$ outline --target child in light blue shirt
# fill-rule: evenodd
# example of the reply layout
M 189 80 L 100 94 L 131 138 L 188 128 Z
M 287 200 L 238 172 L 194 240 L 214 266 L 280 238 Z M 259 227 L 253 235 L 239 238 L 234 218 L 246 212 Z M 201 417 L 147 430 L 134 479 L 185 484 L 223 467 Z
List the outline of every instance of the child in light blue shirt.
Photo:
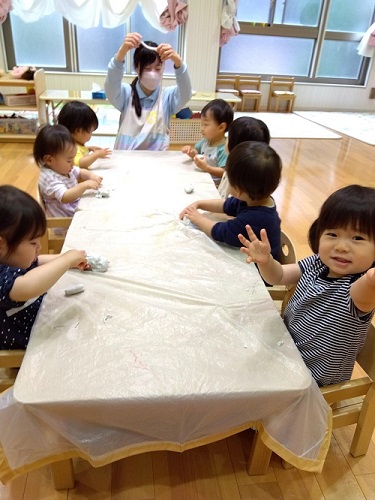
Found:
M 226 144 L 225 134 L 233 120 L 234 114 L 233 109 L 227 102 L 222 99 L 214 99 L 207 104 L 202 110 L 201 115 L 201 128 L 203 137 L 194 147 L 187 145 L 182 148 L 182 152 L 191 157 L 197 167 L 206 172 L 210 173 L 216 185 L 218 186 L 223 175 L 227 159 Z

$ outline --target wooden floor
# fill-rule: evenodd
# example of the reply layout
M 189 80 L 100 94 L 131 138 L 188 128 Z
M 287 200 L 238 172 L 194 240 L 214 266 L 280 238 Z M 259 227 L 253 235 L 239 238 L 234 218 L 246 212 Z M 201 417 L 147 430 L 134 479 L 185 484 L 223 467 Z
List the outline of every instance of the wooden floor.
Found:
M 354 427 L 348 427 L 334 432 L 326 462 L 322 474 L 307 473 L 293 469 L 283 469 L 280 458 L 273 456 L 267 475 L 251 477 L 246 474 L 246 463 L 253 431 L 247 431 L 219 442 L 180 454 L 169 452 L 157 452 L 131 457 L 100 469 L 94 469 L 81 460 L 75 461 L 76 485 L 74 490 L 57 492 L 53 489 L 50 473 L 47 467 L 17 479 L 0 489 L 0 500 L 92 499 L 169 500 L 306 499 L 355 500 L 360 499 L 375 499 L 375 435 L 366 456 L 354 459 L 348 452 Z M 270 142 L 283 159 L 283 179 L 275 194 L 283 230 L 293 239 L 299 259 L 310 254 L 306 239 L 309 226 L 317 215 L 320 206 L 329 194 L 344 185 L 356 183 L 375 187 L 375 147 L 343 136 L 341 140 L 278 139 Z M 31 158 L 32 144 L 5 144 L 0 143 L 0 184 L 9 183 L 35 194 L 38 171 Z

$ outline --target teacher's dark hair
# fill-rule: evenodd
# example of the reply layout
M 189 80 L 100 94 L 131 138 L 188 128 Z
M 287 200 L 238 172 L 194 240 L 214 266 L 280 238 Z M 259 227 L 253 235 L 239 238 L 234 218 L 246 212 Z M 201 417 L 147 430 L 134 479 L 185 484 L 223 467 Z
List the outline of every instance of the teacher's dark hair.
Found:
M 141 77 L 145 67 L 154 63 L 157 58 L 161 62 L 159 55 L 154 51 L 148 49 L 141 44 L 135 51 L 133 60 L 134 66 L 138 71 Z M 136 89 L 136 84 L 138 80 L 138 76 L 131 82 L 132 94 L 132 105 L 134 106 L 137 116 L 140 117 L 142 112 L 142 108 L 140 102 L 139 96 Z M 149 41 L 144 42 L 147 46 L 155 47 L 159 46 L 155 42 Z

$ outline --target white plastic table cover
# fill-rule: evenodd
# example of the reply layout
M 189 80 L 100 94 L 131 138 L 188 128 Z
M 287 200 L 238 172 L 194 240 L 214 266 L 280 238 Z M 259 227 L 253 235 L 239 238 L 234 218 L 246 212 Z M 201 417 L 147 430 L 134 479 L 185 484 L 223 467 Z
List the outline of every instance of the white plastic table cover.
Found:
M 164 449 L 179 451 L 217 440 L 249 427 L 255 422 L 267 438 L 267 445 L 288 461 L 307 470 L 321 470 L 329 442 L 329 409 L 299 354 L 254 266 L 246 264 L 239 251 L 218 245 L 197 229 L 180 221 L 177 215 L 192 197 L 181 190 L 189 170 L 196 188 L 193 195 L 219 196 L 208 174 L 194 171 L 181 155 L 127 152 L 121 156 L 125 169 L 116 164 L 104 174 L 120 180 L 114 186 L 113 197 L 106 199 L 87 197 L 74 217 L 63 249 L 80 248 L 109 258 L 109 270 L 103 273 L 68 271 L 48 293 L 42 304 L 15 386 L 0 397 L 0 439 L 10 470 L 0 472 L 3 482 L 12 475 L 59 458 L 81 456 L 96 466 L 136 453 Z M 64 296 L 65 288 L 82 283 L 86 290 L 78 295 Z

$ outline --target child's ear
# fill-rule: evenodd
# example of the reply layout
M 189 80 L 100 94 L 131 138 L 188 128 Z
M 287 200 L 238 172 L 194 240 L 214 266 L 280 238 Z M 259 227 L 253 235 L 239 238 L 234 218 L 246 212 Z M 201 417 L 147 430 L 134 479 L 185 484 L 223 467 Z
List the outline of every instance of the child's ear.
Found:
M 50 165 L 52 161 L 52 156 L 50 155 L 44 155 L 43 158 L 43 163 L 47 165 Z
M 226 132 L 227 128 L 227 123 L 225 122 L 223 122 L 219 124 L 219 130 L 224 133 Z

